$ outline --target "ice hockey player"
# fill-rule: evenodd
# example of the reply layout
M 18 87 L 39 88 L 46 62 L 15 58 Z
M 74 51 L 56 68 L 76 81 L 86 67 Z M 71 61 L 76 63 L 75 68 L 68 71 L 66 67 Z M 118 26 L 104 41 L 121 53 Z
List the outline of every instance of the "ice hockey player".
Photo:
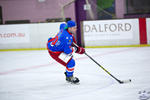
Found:
M 73 76 L 75 65 L 75 59 L 74 61 L 72 53 L 74 52 L 80 54 L 84 54 L 85 50 L 84 48 L 77 46 L 79 47 L 74 46 L 73 43 L 73 42 L 76 43 L 76 41 L 73 35 L 74 34 L 76 33 L 77 27 L 75 22 L 71 20 L 67 22 L 67 25 L 63 23 L 60 26 L 60 31 L 54 38 L 50 38 L 48 41 L 47 46 L 48 51 L 51 57 L 59 63 L 65 66 L 66 68 L 65 74 L 66 78 L 66 81 L 72 83 L 77 84 L 75 83 L 79 83 L 79 79 L 78 78 Z

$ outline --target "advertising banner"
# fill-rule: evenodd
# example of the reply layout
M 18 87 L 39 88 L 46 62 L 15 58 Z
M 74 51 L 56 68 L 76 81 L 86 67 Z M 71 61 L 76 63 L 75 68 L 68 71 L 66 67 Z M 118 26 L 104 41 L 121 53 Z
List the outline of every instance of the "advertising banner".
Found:
M 6 44 L 21 43 L 26 43 L 30 42 L 30 40 L 29 33 L 30 35 L 28 25 L 1 25 L 0 28 L 0 44 Z
M 133 37 L 133 24 L 131 20 L 125 21 L 127 20 L 112 20 L 110 21 L 89 21 L 91 22 L 85 21 L 84 24 L 84 28 L 83 28 L 84 30 L 85 40 L 103 40 L 118 39 L 132 39 Z
M 109 45 L 123 45 L 138 44 L 139 42 L 139 23 L 138 19 L 121 19 L 117 20 L 105 20 L 89 21 L 84 21 L 83 24 L 83 32 L 84 42 L 86 46 L 90 45 L 91 46 Z M 92 44 L 93 43 L 95 44 Z
M 150 43 L 150 18 L 148 18 L 147 17 L 146 22 L 147 26 L 146 24 L 147 28 L 146 26 L 147 32 L 147 40 L 149 45 Z

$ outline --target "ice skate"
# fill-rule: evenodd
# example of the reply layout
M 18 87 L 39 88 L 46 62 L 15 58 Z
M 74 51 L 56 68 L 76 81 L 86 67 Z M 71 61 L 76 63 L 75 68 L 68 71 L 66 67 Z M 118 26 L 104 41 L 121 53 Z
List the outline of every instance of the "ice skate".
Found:
M 67 77 L 66 73 L 65 71 L 66 81 L 72 84 L 79 84 L 79 79 L 78 78 L 73 76 Z

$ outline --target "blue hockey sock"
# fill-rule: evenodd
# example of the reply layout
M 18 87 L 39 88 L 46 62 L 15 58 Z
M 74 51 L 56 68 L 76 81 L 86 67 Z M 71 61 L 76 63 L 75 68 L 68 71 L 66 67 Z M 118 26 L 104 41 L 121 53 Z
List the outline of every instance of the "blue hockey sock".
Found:
M 73 76 L 75 63 L 74 59 L 71 59 L 67 65 L 66 70 L 66 76 L 69 77 Z

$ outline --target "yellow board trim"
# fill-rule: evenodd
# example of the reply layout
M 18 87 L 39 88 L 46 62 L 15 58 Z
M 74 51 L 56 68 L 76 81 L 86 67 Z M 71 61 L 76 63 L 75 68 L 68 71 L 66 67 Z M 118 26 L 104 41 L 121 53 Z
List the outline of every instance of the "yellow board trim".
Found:
M 84 48 L 114 48 L 127 47 L 150 47 L 150 44 L 146 45 L 126 45 L 112 46 L 87 46 Z M 47 50 L 47 48 L 24 48 L 20 49 L 0 49 L 0 53 L 2 51 L 20 51 L 33 50 Z
M 20 51 L 33 50 L 48 50 L 45 48 L 22 48 L 20 49 L 0 49 L 0 51 Z

